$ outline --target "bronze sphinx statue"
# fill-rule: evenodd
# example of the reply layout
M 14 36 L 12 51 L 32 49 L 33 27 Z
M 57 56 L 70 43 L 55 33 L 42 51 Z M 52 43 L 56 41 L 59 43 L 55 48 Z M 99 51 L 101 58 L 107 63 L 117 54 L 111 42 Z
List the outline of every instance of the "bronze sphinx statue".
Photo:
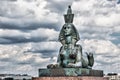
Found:
M 59 51 L 58 59 L 57 60 L 57 64 L 53 65 L 53 64 L 48 65 L 47 67 L 50 68 L 72 68 L 76 67 L 85 68 L 92 68 L 93 64 L 94 64 L 94 60 L 93 55 L 92 53 L 84 53 L 83 55 L 82 50 L 82 46 L 78 44 L 76 44 L 78 40 L 79 41 L 80 39 L 79 34 L 76 29 L 72 22 L 73 22 L 74 14 L 72 14 L 71 6 L 69 6 L 68 9 L 67 14 L 64 15 L 65 23 L 62 28 L 59 35 L 59 41 L 61 42 L 62 46 Z

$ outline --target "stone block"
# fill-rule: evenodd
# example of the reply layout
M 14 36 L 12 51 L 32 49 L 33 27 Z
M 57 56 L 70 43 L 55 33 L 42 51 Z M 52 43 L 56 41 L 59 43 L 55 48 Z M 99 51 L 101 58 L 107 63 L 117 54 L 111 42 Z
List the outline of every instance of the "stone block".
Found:
M 92 76 L 99 77 L 103 77 L 103 71 L 101 70 L 97 70 L 82 68 L 58 68 L 54 69 L 39 69 L 39 77 L 62 77 L 66 76 L 64 77 L 69 76 Z
M 108 78 L 100 77 L 94 77 L 86 76 L 82 76 L 80 77 L 35 77 L 31 79 L 34 80 L 110 80 Z

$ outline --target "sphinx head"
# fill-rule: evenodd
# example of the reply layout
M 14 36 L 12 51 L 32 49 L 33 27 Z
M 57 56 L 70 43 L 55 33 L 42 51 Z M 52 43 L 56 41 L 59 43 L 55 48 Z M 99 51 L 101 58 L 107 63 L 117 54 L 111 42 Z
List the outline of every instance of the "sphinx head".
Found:
M 67 36 L 71 36 L 73 31 L 73 25 L 72 24 L 68 24 L 66 23 L 63 27 L 64 31 L 64 35 Z

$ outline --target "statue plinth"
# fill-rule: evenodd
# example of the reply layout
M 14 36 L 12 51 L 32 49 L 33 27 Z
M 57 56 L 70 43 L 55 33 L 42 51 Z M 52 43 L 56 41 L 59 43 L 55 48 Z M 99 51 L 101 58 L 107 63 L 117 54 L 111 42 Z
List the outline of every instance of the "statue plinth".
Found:
M 103 77 L 103 71 L 101 70 L 85 69 L 86 68 L 58 68 L 54 69 L 39 69 L 39 77 L 33 77 L 32 80 L 110 80 L 107 78 Z
M 77 77 L 33 77 L 32 80 L 110 80 L 108 78 L 102 77 L 98 77 L 84 76 L 79 77 L 81 76 Z
M 101 70 L 97 70 L 82 68 L 58 68 L 54 69 L 39 69 L 39 77 L 62 77 L 75 76 L 90 76 L 99 77 L 103 77 L 103 71 Z

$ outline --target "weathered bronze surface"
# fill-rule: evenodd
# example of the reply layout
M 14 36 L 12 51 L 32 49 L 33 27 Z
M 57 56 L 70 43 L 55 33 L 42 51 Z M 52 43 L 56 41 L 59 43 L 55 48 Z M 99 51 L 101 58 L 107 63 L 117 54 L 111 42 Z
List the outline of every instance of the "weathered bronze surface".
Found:
M 90 76 L 103 77 L 103 71 L 101 70 L 96 70 L 81 68 L 57 68 L 55 69 L 39 69 L 39 77 L 53 77 L 66 76 Z
M 93 70 L 92 67 L 94 63 L 94 60 L 93 53 L 89 52 L 88 54 L 87 52 L 85 53 L 82 52 L 82 46 L 80 44 L 76 44 L 80 39 L 79 34 L 77 30 L 73 24 L 72 21 L 73 23 L 74 14 L 72 12 L 71 6 L 69 6 L 68 9 L 67 14 L 64 15 L 65 23 L 62 28 L 59 35 L 59 41 L 60 41 L 62 45 L 60 49 L 57 61 L 57 64 L 50 64 L 46 67 L 49 69 L 39 69 L 39 77 L 53 77 L 57 76 L 55 77 L 64 76 L 91 76 L 102 77 L 103 75 L 103 71 L 101 70 Z
M 62 45 L 60 49 L 57 61 L 57 64 L 53 65 L 53 64 L 48 65 L 47 68 L 73 68 L 77 67 L 82 68 L 92 68 L 93 64 L 94 64 L 94 60 L 93 55 L 92 53 L 86 53 L 86 54 L 84 53 L 83 55 L 82 50 L 82 46 L 78 44 L 76 44 L 78 40 L 79 41 L 80 39 L 79 34 L 73 23 L 74 14 L 72 12 L 71 6 L 68 6 L 67 14 L 64 15 L 65 23 L 62 28 L 59 35 L 59 41 L 60 41 Z

